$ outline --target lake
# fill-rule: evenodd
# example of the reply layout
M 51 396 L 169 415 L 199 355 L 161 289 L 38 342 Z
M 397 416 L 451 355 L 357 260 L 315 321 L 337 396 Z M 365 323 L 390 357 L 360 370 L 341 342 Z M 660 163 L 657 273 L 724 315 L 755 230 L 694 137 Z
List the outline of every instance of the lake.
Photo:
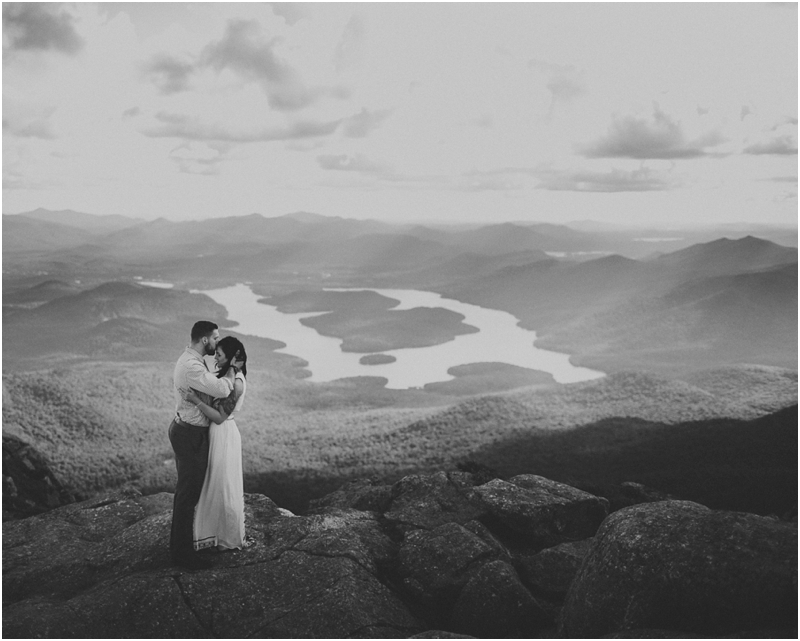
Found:
M 348 377 L 377 376 L 388 379 L 387 388 L 406 389 L 453 379 L 447 370 L 458 365 L 488 362 L 500 362 L 550 373 L 558 383 L 570 383 L 602 377 L 602 372 L 571 365 L 568 354 L 539 349 L 532 345 L 537 335 L 518 326 L 518 319 L 506 312 L 476 306 L 445 298 L 436 293 L 414 290 L 358 288 L 350 289 L 332 289 L 328 291 L 373 291 L 399 302 L 392 310 L 402 310 L 422 307 L 445 308 L 465 316 L 463 323 L 479 328 L 479 332 L 457 336 L 454 340 L 430 347 L 387 350 L 380 353 L 394 356 L 396 361 L 388 364 L 364 365 L 358 361 L 366 354 L 345 352 L 340 349 L 342 341 L 337 338 L 323 336 L 299 322 L 304 318 L 328 312 L 298 313 L 282 313 L 274 306 L 258 302 L 261 296 L 255 294 L 247 284 L 202 292 L 227 309 L 229 319 L 237 323 L 236 332 L 282 341 L 287 346 L 276 351 L 291 354 L 306 360 L 312 375 L 307 381 L 326 382 Z

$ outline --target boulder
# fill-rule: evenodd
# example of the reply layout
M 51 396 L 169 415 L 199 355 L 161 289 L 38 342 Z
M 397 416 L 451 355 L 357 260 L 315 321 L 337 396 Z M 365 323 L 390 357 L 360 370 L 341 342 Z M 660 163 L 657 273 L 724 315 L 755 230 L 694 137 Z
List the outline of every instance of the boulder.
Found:
M 514 545 L 539 549 L 567 541 L 584 539 L 593 536 L 608 513 L 608 503 L 606 499 L 595 496 L 567 485 L 534 475 L 518 475 L 507 481 L 496 479 L 472 489 L 473 502 L 482 507 L 485 514 L 481 520 L 495 533 Z
M 577 574 L 591 546 L 592 540 L 587 539 L 580 541 L 564 543 L 550 548 L 546 548 L 533 555 L 521 555 L 515 558 L 520 576 L 525 584 L 535 593 L 550 599 L 564 599 L 573 580 Z
M 635 630 L 628 630 L 606 635 L 601 638 L 614 639 L 653 639 L 706 638 L 697 636 L 695 633 L 683 631 L 652 629 L 637 629 Z
M 693 632 L 657 629 L 638 629 L 634 630 L 626 630 L 606 635 L 601 638 L 612 639 L 677 639 L 684 638 L 688 639 L 705 638 L 717 638 L 714 636 L 703 636 Z M 793 630 L 765 630 L 753 631 L 742 633 L 731 634 L 726 638 L 754 638 L 777 639 L 798 639 L 796 629 Z
M 664 501 L 665 500 L 679 500 L 677 497 L 640 483 L 627 481 L 620 484 L 620 493 L 627 499 L 637 504 L 640 503 Z
M 378 483 L 370 479 L 350 481 L 336 491 L 319 499 L 310 500 L 309 513 L 323 510 L 327 508 L 351 508 L 364 511 L 383 512 L 388 508 L 392 497 L 392 486 Z
M 473 476 L 465 472 L 438 472 L 430 475 L 411 475 L 405 477 L 392 486 L 392 498 L 389 508 L 384 514 L 387 521 L 401 534 L 416 529 L 434 529 L 447 523 L 456 523 L 463 524 L 479 517 L 484 513 L 483 509 L 473 504 L 470 499 L 470 491 L 473 486 Z
M 487 531 L 483 537 L 456 523 L 449 523 L 432 530 L 415 530 L 407 534 L 399 551 L 397 566 L 397 573 L 412 598 L 426 606 L 451 607 L 461 589 L 481 566 L 493 560 L 503 559 L 510 561 L 509 553 L 496 541 L 492 544 L 491 536 Z M 485 529 L 478 522 L 472 522 L 471 527 L 476 530 Z
M 552 624 L 552 618 L 524 586 L 512 566 L 500 560 L 488 563 L 475 572 L 460 594 L 452 613 L 451 629 L 461 633 L 484 638 L 530 638 L 540 636 L 540 632 Z
M 63 487 L 50 468 L 46 459 L 39 451 L 21 439 L 11 434 L 3 434 L 3 521 L 15 518 L 21 518 L 45 512 L 54 508 L 74 502 L 75 498 L 67 489 Z
M 381 573 L 395 562 L 398 545 L 386 535 L 377 520 L 377 514 L 354 510 L 330 510 L 324 514 L 317 514 L 306 517 L 274 518 L 264 522 L 261 528 L 264 544 L 263 550 L 258 550 L 258 558 L 269 559 L 277 557 L 290 550 L 300 551 L 317 556 L 340 556 L 348 558 L 373 574 Z
M 718 511 L 688 501 L 662 501 L 625 508 L 608 517 L 598 532 L 587 557 L 571 586 L 561 613 L 559 628 L 561 635 L 569 637 L 596 637 L 639 629 L 683 631 L 698 635 L 722 636 L 767 629 L 795 629 L 797 624 L 797 525 L 746 513 Z

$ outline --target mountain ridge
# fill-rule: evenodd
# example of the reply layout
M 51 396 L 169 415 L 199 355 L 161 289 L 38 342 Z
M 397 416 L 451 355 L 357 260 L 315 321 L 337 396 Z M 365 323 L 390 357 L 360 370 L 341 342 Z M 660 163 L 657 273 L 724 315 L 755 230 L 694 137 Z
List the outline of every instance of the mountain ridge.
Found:
M 80 212 L 71 209 L 57 210 L 51 210 L 41 207 L 34 210 L 23 212 L 16 215 L 47 222 L 58 223 L 83 229 L 90 232 L 103 233 L 142 223 L 145 219 L 133 218 L 116 214 L 109 214 L 99 215 Z
M 271 218 L 258 214 L 187 222 L 149 221 L 100 235 L 14 215 L 3 243 L 15 245 L 4 259 L 4 281 L 9 323 L 22 321 L 13 301 L 38 295 L 23 289 L 57 276 L 63 280 L 84 283 L 81 288 L 134 277 L 176 283 L 176 289 L 201 290 L 249 281 L 263 295 L 346 287 L 423 289 L 479 306 L 506 311 L 518 318 L 521 326 L 537 332 L 537 346 L 571 354 L 574 363 L 609 372 L 640 368 L 678 374 L 708 365 L 739 363 L 796 366 L 796 292 L 797 249 L 750 236 L 712 239 L 649 259 L 612 252 L 598 258 L 550 250 L 567 248 L 562 241 L 599 242 L 600 237 L 554 225 L 501 223 L 465 229 L 435 229 L 418 225 L 399 225 L 298 212 Z

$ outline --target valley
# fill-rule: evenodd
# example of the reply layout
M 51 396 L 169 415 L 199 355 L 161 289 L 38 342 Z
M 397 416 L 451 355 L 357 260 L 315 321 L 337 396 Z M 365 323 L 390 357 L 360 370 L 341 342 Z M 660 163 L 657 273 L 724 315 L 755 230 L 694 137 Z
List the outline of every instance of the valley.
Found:
M 504 224 L 456 228 L 391 225 L 301 213 L 273 218 L 257 215 L 182 224 L 41 210 L 3 218 L 3 430 L 30 443 L 46 455 L 59 479 L 82 497 L 127 483 L 148 492 L 172 491 L 175 471 L 166 429 L 172 411 L 171 370 L 195 319 L 214 319 L 224 334 L 238 334 L 248 348 L 251 393 L 240 425 L 245 449 L 245 490 L 265 493 L 296 510 L 350 478 L 371 477 L 385 481 L 474 461 L 508 474 L 535 471 L 607 488 L 626 480 L 652 483 L 661 489 L 694 496 L 702 484 L 740 488 L 756 479 L 763 492 L 746 505 L 767 508 L 767 489 L 784 482 L 797 457 L 770 471 L 769 457 L 791 446 L 792 434 L 775 427 L 767 443 L 753 446 L 759 420 L 788 424 L 784 410 L 797 404 L 797 249 L 789 229 L 595 230 L 582 226 Z M 496 359 L 450 366 L 451 380 L 428 383 L 412 389 L 391 389 L 379 374 L 312 383 L 313 366 L 266 329 L 256 334 L 228 318 L 226 307 L 198 291 L 224 288 L 244 282 L 263 300 L 287 313 L 319 313 L 302 322 L 320 334 L 341 340 L 355 358 L 380 356 L 392 349 L 439 346 L 476 333 L 457 313 L 439 308 L 394 309 L 376 292 L 342 292 L 335 289 L 418 289 L 517 317 L 521 329 L 536 331 L 536 347 L 569 355 L 571 365 L 605 372 L 605 378 L 563 385 L 549 373 Z M 670 454 L 683 444 L 697 454 L 685 466 L 707 465 L 707 475 L 690 482 Z M 733 434 L 730 465 L 720 465 L 716 444 Z M 172 282 L 173 288 L 146 287 L 141 281 Z M 747 463 L 748 446 L 761 447 L 760 454 Z M 734 499 L 710 494 L 727 506 Z

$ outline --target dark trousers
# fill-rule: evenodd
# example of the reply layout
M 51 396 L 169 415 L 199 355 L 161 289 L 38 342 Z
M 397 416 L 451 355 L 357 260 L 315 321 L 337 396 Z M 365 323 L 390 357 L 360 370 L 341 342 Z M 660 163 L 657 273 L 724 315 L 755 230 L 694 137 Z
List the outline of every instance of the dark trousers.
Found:
M 193 525 L 195 509 L 200 497 L 208 465 L 209 443 L 209 427 L 190 426 L 173 420 L 169 427 L 169 437 L 174 451 L 177 470 L 177 482 L 174 497 L 170 545 L 170 552 L 173 559 L 184 558 L 193 554 Z

